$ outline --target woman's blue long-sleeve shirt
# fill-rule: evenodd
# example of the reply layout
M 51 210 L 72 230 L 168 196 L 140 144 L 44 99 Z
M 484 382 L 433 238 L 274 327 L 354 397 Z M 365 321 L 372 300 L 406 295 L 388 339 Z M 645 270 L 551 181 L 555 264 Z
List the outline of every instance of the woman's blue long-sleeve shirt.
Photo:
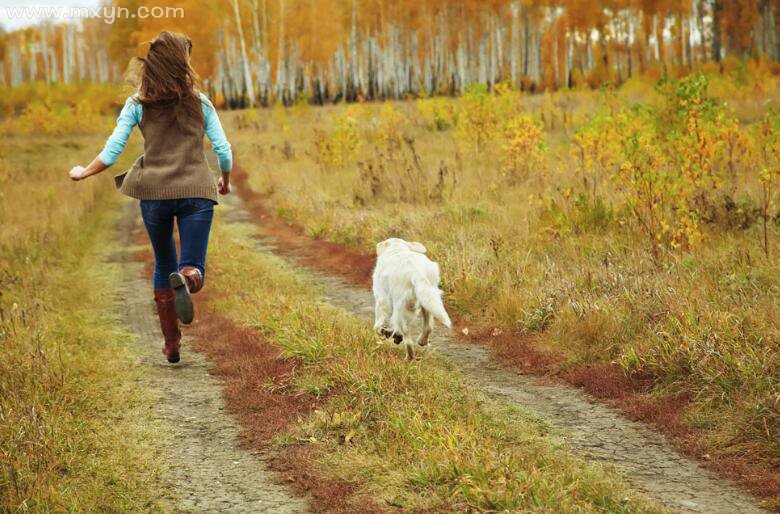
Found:
M 142 105 L 134 100 L 134 97 L 129 97 L 117 119 L 116 126 L 98 157 L 105 164 L 110 166 L 115 163 L 125 147 L 128 139 L 134 127 L 140 124 L 142 117 Z M 200 92 L 205 132 L 218 159 L 220 170 L 228 173 L 232 168 L 232 150 L 221 125 L 215 108 L 206 95 Z

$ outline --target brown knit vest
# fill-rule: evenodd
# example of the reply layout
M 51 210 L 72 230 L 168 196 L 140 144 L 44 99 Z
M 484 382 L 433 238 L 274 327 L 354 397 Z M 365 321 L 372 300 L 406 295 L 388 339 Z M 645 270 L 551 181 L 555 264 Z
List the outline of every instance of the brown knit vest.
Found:
M 179 126 L 170 112 L 144 106 L 141 117 L 140 128 L 144 138 L 144 154 L 138 158 L 129 171 L 114 178 L 119 191 L 131 197 L 142 200 L 156 200 L 190 198 L 204 198 L 217 202 L 217 189 L 214 176 L 206 160 L 204 149 L 204 127 L 202 121 L 193 120 L 185 122 L 184 126 Z

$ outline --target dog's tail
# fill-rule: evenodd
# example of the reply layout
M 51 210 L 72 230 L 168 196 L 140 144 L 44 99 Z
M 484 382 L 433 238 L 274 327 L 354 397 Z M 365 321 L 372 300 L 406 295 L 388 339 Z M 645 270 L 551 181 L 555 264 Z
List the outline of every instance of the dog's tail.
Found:
M 433 317 L 447 327 L 451 329 L 451 321 L 446 311 L 442 301 L 442 291 L 438 288 L 433 286 L 425 277 L 420 274 L 416 274 L 412 276 L 412 282 L 417 300 L 421 306 L 434 316 Z

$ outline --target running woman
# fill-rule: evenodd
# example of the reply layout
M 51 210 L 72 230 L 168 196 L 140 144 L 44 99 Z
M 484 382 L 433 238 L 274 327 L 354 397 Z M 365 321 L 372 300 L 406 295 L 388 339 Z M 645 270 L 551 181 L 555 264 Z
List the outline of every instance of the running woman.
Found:
M 203 288 L 208 240 L 218 193 L 224 195 L 230 192 L 230 171 L 232 167 L 232 153 L 214 107 L 206 96 L 197 90 L 198 78 L 190 63 L 193 42 L 184 35 L 163 31 L 152 41 L 146 56 L 137 58 L 140 65 L 138 92 L 127 100 L 117 120 L 116 126 L 101 153 L 86 167 L 74 166 L 69 173 L 75 182 L 97 174 L 112 166 L 121 154 L 134 127 L 139 127 L 144 139 L 144 153 L 127 172 L 114 178 L 118 191 L 140 201 L 140 211 L 155 255 L 154 278 L 154 298 L 165 343 L 162 351 L 170 363 L 180 362 L 180 323 L 189 324 L 193 321 L 194 311 L 191 295 Z M 204 133 L 208 138 L 218 159 L 221 176 L 217 183 L 204 154 Z M 178 259 L 174 235 L 174 219 L 178 225 L 181 251 Z

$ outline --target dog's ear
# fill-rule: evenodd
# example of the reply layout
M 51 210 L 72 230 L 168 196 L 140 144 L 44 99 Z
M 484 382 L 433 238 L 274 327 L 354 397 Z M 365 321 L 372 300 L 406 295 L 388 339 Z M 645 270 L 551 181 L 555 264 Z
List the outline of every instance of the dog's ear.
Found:
M 376 252 L 377 256 L 381 255 L 388 247 L 391 243 L 387 240 L 381 242 L 376 245 Z
M 427 252 L 427 248 L 421 243 L 417 242 L 408 242 L 408 245 L 411 250 L 418 253 L 424 254 Z

